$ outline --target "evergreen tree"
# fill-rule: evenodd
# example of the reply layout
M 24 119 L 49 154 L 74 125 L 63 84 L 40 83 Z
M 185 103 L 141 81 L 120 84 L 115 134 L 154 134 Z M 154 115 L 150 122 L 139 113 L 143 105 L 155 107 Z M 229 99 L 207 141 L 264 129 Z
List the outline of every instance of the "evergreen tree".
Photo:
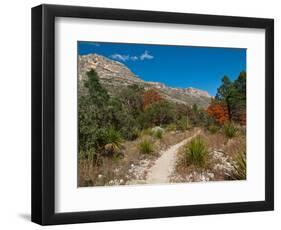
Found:
M 231 121 L 232 117 L 233 101 L 234 96 L 234 92 L 235 90 L 232 81 L 226 76 L 225 75 L 222 79 L 222 85 L 218 88 L 217 93 L 215 98 L 219 101 L 223 102 L 226 104 L 229 118 Z
M 228 114 L 229 120 L 233 120 L 239 122 L 243 120 L 245 120 L 246 114 L 246 72 L 244 71 L 239 74 L 239 75 L 237 79 L 233 82 L 226 76 L 223 77 L 222 81 L 222 85 L 218 88 L 216 96 L 216 100 L 226 105 Z
M 246 121 L 246 72 L 241 72 L 238 77 L 234 82 L 233 84 L 235 89 L 235 92 L 233 102 L 234 112 L 233 117 L 234 115 L 234 120 L 239 121 L 241 124 L 245 125 Z
M 105 116 L 108 103 L 109 97 L 106 90 L 101 86 L 97 73 L 93 70 L 92 70 L 87 73 L 87 78 L 84 83 L 84 86 L 87 92 L 83 95 L 79 95 L 78 100 L 79 134 L 79 150 L 83 152 L 90 152 L 94 155 L 94 151 L 103 145 L 103 141 L 102 140 L 104 135 L 104 130 L 102 129 L 108 126 L 107 120 Z

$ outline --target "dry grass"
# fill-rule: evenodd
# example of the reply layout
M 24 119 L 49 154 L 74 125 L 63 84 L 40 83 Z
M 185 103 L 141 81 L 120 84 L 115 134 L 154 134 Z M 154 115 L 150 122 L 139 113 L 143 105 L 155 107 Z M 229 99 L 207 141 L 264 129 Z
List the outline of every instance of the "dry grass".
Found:
M 212 135 L 208 135 L 208 133 L 204 131 L 203 135 L 209 146 L 210 150 L 216 150 L 221 151 L 227 154 L 229 157 L 234 158 L 236 154 L 240 152 L 244 149 L 245 151 L 246 147 L 246 139 L 244 135 L 240 134 L 235 137 L 231 139 L 229 139 L 222 134 L 223 133 L 219 133 Z
M 150 163 L 145 167 L 151 167 L 162 151 L 192 135 L 196 130 L 191 130 L 183 132 L 175 131 L 168 131 L 164 132 L 161 139 L 156 137 L 148 131 L 141 134 L 139 138 L 133 141 L 127 141 L 123 143 L 122 152 L 123 150 L 123 157 L 100 157 L 98 165 L 96 162 L 85 160 L 79 160 L 78 183 L 80 187 L 91 186 L 118 185 L 128 184 L 132 181 L 138 181 L 135 174 L 131 172 L 132 167 L 140 166 L 141 161 L 146 161 Z M 177 179 L 171 182 L 201 181 L 203 179 L 197 175 L 207 175 L 211 174 L 214 176 L 209 180 L 230 180 L 234 178 L 219 169 L 214 169 L 216 162 L 209 155 L 206 162 L 203 166 L 194 165 L 187 162 L 182 148 L 179 152 L 179 156 L 174 174 L 177 175 Z M 220 132 L 210 135 L 209 131 L 202 131 L 200 134 L 208 146 L 208 152 L 210 153 L 215 150 L 222 152 L 224 157 L 228 159 L 233 159 L 233 163 L 237 157 L 237 154 L 246 149 L 246 142 L 245 135 L 241 133 L 235 137 L 229 140 Z M 149 139 L 153 144 L 154 151 L 150 154 L 142 154 L 139 150 L 139 143 L 145 139 Z M 146 176 L 146 170 L 140 173 L 144 175 L 137 175 L 144 180 Z M 197 174 L 190 179 L 187 179 L 187 175 L 191 175 L 193 174 Z
M 195 174 L 198 175 L 211 175 L 210 180 L 216 180 L 214 181 L 223 180 L 232 180 L 233 176 L 228 173 L 226 173 L 224 168 L 217 167 L 220 160 L 226 162 L 226 164 L 230 163 L 230 168 L 235 166 L 235 159 L 237 158 L 237 154 L 241 153 L 241 151 L 245 151 L 246 147 L 246 140 L 245 135 L 240 133 L 235 137 L 229 140 L 221 132 L 214 134 L 210 135 L 209 131 L 202 131 L 201 135 L 208 147 L 209 156 L 206 161 L 203 167 L 193 164 L 188 163 L 186 160 L 183 148 L 179 150 L 178 155 L 178 159 L 175 171 L 172 177 L 172 182 L 200 181 L 202 178 L 196 178 Z M 216 150 L 220 155 L 222 159 L 218 159 L 212 155 Z
M 133 141 L 127 141 L 123 143 L 122 152 L 123 150 L 123 158 L 105 157 L 101 157 L 99 165 L 91 161 L 87 160 L 79 160 L 78 179 L 78 183 L 79 187 L 93 186 L 116 185 L 123 185 L 128 183 L 132 180 L 135 180 L 135 176 L 130 171 L 132 165 L 137 166 L 141 160 L 146 160 L 150 162 L 150 166 L 159 156 L 160 152 L 165 150 L 171 146 L 183 140 L 188 136 L 191 135 L 192 131 L 181 132 L 171 131 L 164 132 L 161 139 L 156 137 L 148 130 L 141 134 L 139 138 Z M 148 139 L 152 142 L 154 151 L 150 154 L 144 154 L 140 153 L 139 148 L 140 142 L 145 139 Z M 144 177 L 147 175 L 141 175 Z
M 203 134 L 202 134 L 204 137 L 210 149 L 217 149 L 219 150 L 223 148 L 227 141 L 227 139 L 223 134 L 219 133 L 214 134 L 209 136 L 207 132 L 203 132 Z

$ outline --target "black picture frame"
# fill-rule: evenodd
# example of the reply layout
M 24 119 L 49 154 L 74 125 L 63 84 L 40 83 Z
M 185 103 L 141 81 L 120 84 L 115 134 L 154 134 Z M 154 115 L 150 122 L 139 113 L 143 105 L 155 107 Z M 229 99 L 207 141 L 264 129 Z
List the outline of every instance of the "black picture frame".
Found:
M 65 224 L 91 222 L 124 220 L 150 218 L 156 218 L 216 214 L 274 210 L 274 204 L 274 20 L 270 19 L 239 17 L 163 12 L 102 8 L 85 7 L 54 5 L 41 5 L 32 8 L 32 210 L 32 221 L 42 225 Z M 114 210 L 61 213 L 55 213 L 55 48 L 54 44 L 55 30 L 55 17 L 63 17 L 97 19 L 119 20 L 145 22 L 202 25 L 265 29 L 265 88 L 266 96 L 265 115 L 266 119 L 265 136 L 265 201 L 195 205 Z

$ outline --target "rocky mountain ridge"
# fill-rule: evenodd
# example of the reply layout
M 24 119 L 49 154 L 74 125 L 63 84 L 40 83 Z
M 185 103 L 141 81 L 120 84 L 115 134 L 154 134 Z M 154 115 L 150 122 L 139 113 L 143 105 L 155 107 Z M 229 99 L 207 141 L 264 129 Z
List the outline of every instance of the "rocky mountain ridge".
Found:
M 126 66 L 122 63 L 112 60 L 101 55 L 95 54 L 90 54 L 86 55 L 78 55 L 78 70 L 79 82 L 84 80 L 87 72 L 93 69 L 97 72 L 100 78 L 101 83 L 106 86 L 107 89 L 118 89 L 118 87 L 125 87 L 129 85 L 135 85 L 133 84 L 142 85 L 146 89 L 154 88 L 160 92 L 167 99 L 173 101 L 177 103 L 181 103 L 191 105 L 195 103 L 200 106 L 205 107 L 210 103 L 211 97 L 208 92 L 190 87 L 188 88 L 176 88 L 167 86 L 163 83 L 157 82 L 151 82 L 145 81 L 140 78 L 136 75 Z

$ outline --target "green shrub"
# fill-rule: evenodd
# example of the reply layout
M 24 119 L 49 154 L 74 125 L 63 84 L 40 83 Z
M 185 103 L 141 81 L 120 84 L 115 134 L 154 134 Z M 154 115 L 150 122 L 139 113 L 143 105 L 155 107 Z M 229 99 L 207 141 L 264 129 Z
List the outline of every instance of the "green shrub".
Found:
M 162 138 L 164 131 L 164 129 L 159 126 L 157 126 L 151 129 L 151 135 L 159 139 L 163 139 Z
M 140 153 L 145 154 L 150 154 L 154 151 L 153 148 L 153 143 L 149 140 L 145 139 L 140 142 L 138 148 L 139 146 L 139 149 Z
M 173 122 L 175 119 L 175 107 L 173 103 L 164 100 L 160 100 L 162 101 L 155 102 L 149 105 L 145 110 L 141 120 L 142 120 L 141 123 L 143 123 L 144 127 L 161 126 L 166 125 Z
M 120 147 L 120 146 L 122 142 L 122 138 L 120 132 L 112 128 L 108 128 L 107 130 L 106 128 L 106 143 L 109 144 L 113 144 L 117 146 L 115 147 Z
M 185 146 L 185 150 L 184 151 L 187 162 L 198 166 L 203 166 L 205 165 L 208 152 L 207 151 L 207 146 L 204 140 L 199 136 L 194 138 Z
M 238 130 L 234 124 L 235 123 L 229 122 L 225 124 L 223 128 L 224 133 L 226 137 L 231 138 L 235 137 L 237 135 L 238 131 Z
M 184 131 L 190 128 L 190 125 L 187 118 L 186 117 L 182 117 L 182 118 L 176 121 L 176 129 L 179 130 Z
M 235 160 L 234 168 L 235 170 L 233 174 L 233 179 L 238 180 L 245 180 L 246 178 L 246 153 L 247 152 L 243 151 L 239 153 L 238 154 L 234 160 Z
M 163 131 L 159 129 L 160 130 L 158 130 L 154 132 L 154 136 L 159 139 L 162 139 L 163 135 Z
M 134 129 L 132 132 L 132 136 L 131 134 L 132 138 L 129 140 L 134 140 L 138 138 L 141 134 L 141 133 L 139 129 Z
M 120 133 L 123 138 L 127 140 L 132 141 L 136 139 L 141 135 L 141 131 L 137 128 L 132 126 L 131 128 L 129 125 L 127 125 L 120 128 Z

